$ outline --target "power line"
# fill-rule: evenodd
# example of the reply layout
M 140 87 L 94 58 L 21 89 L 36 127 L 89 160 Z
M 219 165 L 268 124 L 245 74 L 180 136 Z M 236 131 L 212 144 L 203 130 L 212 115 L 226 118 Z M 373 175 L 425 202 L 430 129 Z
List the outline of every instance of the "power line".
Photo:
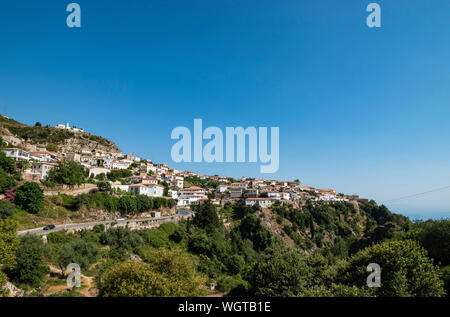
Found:
M 431 190 L 424 192 L 416 194 L 405 196 L 397 198 L 392 199 L 382 202 L 383 204 L 386 203 L 401 200 L 409 198 L 413 198 L 417 197 L 431 193 L 444 190 L 446 189 L 450 189 L 450 185 L 448 186 L 442 187 L 437 189 Z

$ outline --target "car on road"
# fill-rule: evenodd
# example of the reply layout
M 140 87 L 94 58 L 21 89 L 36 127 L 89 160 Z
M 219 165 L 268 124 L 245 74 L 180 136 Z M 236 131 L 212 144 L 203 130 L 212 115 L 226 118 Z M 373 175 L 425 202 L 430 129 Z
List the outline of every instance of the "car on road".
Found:
M 120 219 L 116 219 L 116 222 L 123 222 L 126 220 L 123 218 L 118 218 Z
M 45 231 L 50 230 L 51 230 L 55 229 L 55 225 L 48 225 L 44 227 L 43 230 L 47 230 Z

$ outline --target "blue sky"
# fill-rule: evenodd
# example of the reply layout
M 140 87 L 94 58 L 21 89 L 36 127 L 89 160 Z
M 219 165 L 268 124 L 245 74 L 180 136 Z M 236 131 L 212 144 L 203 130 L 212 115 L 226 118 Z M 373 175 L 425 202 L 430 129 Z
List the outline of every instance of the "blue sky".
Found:
M 213 174 L 274 178 L 292 180 L 298 178 L 306 185 L 334 188 L 338 191 L 373 198 L 379 202 L 450 185 L 449 143 L 450 135 L 450 2 L 446 0 L 412 0 L 378 1 L 382 9 L 382 28 L 372 30 L 366 26 L 366 6 L 373 1 L 353 0 L 338 1 L 232 0 L 178 0 L 78 1 L 82 10 L 82 29 L 71 29 L 66 26 L 66 6 L 71 1 L 25 0 L 0 4 L 0 111 L 7 104 L 7 115 L 28 124 L 38 121 L 53 125 L 67 122 L 115 141 L 123 151 L 135 153 L 178 168 Z M 174 143 L 170 138 L 171 130 L 179 125 L 193 128 L 193 118 L 202 118 L 204 126 L 233 127 L 237 126 L 280 127 L 280 167 L 277 174 L 259 175 L 259 164 L 203 163 L 173 164 L 169 151 Z M 394 211 L 420 217 L 450 216 L 450 189 L 387 205 Z

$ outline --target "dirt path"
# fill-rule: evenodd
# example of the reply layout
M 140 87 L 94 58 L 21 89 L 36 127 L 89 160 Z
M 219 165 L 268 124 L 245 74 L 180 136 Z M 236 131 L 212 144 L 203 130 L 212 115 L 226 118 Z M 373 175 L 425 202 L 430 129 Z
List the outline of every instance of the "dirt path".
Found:
M 81 274 L 81 287 L 76 289 L 81 294 L 86 297 L 96 297 L 98 293 L 95 286 L 94 278 Z M 61 294 L 67 291 L 70 288 L 65 284 L 59 285 L 50 286 L 46 292 L 46 296 L 56 294 Z M 50 265 L 49 268 L 50 272 L 55 274 L 62 275 L 62 270 L 54 266 Z M 68 275 L 66 271 L 66 276 Z

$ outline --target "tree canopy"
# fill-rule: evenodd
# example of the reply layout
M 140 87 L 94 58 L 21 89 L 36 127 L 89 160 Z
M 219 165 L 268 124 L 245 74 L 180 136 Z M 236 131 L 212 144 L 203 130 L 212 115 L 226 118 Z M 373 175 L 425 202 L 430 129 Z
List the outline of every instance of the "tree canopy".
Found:
M 37 183 L 31 182 L 26 182 L 16 190 L 16 194 L 15 196 L 14 203 L 22 208 L 27 211 L 34 214 L 38 213 L 43 207 L 44 199 L 43 191 Z
M 50 170 L 48 174 L 47 180 L 54 183 L 58 184 L 62 184 L 71 186 L 80 185 L 85 183 L 86 173 L 84 167 L 76 162 L 67 160 L 62 160 L 64 161 L 58 163 L 58 166 Z
M 174 296 L 199 296 L 205 294 L 205 285 L 206 280 L 200 275 L 196 271 L 192 261 L 186 253 L 178 249 L 168 250 L 163 249 L 159 250 L 149 250 L 143 254 L 144 263 L 136 262 L 126 262 L 115 265 L 106 270 L 102 276 L 99 288 L 100 296 L 111 297 L 146 297 L 159 296 L 163 297 Z

